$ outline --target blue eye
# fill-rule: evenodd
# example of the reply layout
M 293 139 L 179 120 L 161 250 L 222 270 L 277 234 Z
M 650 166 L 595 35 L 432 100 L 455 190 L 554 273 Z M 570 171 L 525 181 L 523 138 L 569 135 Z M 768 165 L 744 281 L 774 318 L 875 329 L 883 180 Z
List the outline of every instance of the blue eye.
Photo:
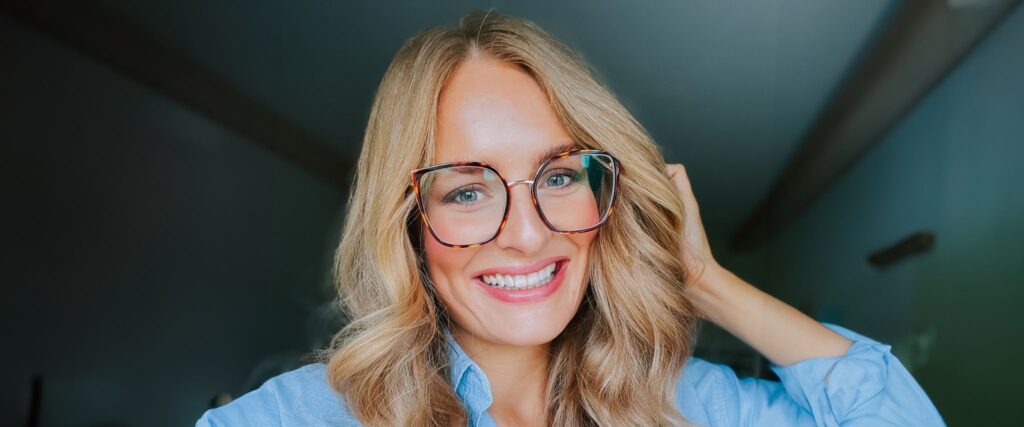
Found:
M 462 191 L 457 194 L 456 199 L 457 201 L 466 203 L 476 201 L 479 195 L 476 191 Z
M 480 191 L 471 187 L 462 187 L 451 191 L 444 196 L 441 201 L 446 204 L 452 203 L 463 204 L 472 204 L 476 202 L 480 199 L 481 195 Z
M 564 187 L 579 181 L 581 178 L 581 174 L 574 171 L 557 171 L 547 176 L 544 183 L 545 187 L 556 188 Z
M 555 175 L 549 176 L 547 180 L 546 185 L 550 187 L 555 187 L 559 186 L 564 185 L 566 180 L 569 179 L 563 174 Z

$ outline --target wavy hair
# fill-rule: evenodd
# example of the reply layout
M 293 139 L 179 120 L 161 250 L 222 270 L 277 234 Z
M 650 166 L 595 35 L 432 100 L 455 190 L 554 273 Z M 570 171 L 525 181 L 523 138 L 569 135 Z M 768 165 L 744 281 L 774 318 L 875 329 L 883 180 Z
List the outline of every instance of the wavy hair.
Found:
M 341 304 L 350 321 L 336 336 L 327 354 L 328 380 L 344 399 L 351 414 L 367 426 L 439 426 L 466 425 L 468 415 L 450 383 L 445 332 L 449 320 L 433 291 L 423 262 L 420 229 L 406 171 L 427 165 L 433 158 L 437 103 L 444 84 L 455 68 L 467 58 L 483 57 L 515 64 L 531 75 L 546 93 L 563 126 L 581 147 L 605 149 L 621 160 L 620 194 L 612 215 L 594 239 L 589 269 L 590 287 L 576 316 L 552 343 L 547 392 L 548 424 L 563 426 L 653 426 L 685 424 L 675 402 L 675 386 L 685 361 L 691 356 L 698 315 L 684 294 L 686 271 L 680 259 L 684 206 L 665 172 L 665 159 L 646 131 L 597 79 L 581 57 L 529 21 L 479 10 L 463 17 L 456 26 L 430 28 L 406 41 L 390 64 L 375 96 L 348 205 L 342 239 L 335 261 L 335 281 Z

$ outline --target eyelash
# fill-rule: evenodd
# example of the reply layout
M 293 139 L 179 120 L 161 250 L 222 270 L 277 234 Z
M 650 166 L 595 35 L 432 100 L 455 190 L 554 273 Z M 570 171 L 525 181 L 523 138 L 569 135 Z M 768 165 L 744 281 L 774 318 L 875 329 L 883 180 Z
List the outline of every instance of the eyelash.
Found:
M 470 185 L 462 186 L 448 192 L 441 200 L 442 203 L 445 204 L 460 203 L 454 199 L 460 194 L 467 191 L 475 191 L 482 194 L 480 186 L 475 184 Z
M 574 171 L 570 169 L 562 169 L 558 170 L 552 171 L 544 178 L 545 184 L 547 179 L 556 176 L 566 176 L 571 181 L 568 183 L 573 183 L 581 181 L 583 175 L 577 171 Z

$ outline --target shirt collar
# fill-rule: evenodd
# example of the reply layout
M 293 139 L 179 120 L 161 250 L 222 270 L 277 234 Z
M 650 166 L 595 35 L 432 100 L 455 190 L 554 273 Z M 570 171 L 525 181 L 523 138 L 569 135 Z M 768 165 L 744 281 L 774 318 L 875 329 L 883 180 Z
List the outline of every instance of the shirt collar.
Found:
M 491 406 L 493 399 L 489 382 L 481 368 L 470 358 L 456 341 L 449 330 L 445 329 L 450 365 L 450 380 L 457 394 L 467 409 L 470 419 L 470 426 L 477 426 L 486 410 Z

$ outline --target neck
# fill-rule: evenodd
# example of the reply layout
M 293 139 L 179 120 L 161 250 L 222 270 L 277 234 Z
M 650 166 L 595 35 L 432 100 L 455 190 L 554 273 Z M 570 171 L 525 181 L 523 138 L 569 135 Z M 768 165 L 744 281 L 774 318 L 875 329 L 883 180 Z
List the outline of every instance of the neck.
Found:
M 490 384 L 493 398 L 492 406 L 488 411 L 494 419 L 520 420 L 509 425 L 515 425 L 532 424 L 539 419 L 542 423 L 546 414 L 546 391 L 550 350 L 550 343 L 534 346 L 516 346 L 492 343 L 477 338 L 459 328 L 454 328 L 453 336 L 469 357 L 484 371 Z

